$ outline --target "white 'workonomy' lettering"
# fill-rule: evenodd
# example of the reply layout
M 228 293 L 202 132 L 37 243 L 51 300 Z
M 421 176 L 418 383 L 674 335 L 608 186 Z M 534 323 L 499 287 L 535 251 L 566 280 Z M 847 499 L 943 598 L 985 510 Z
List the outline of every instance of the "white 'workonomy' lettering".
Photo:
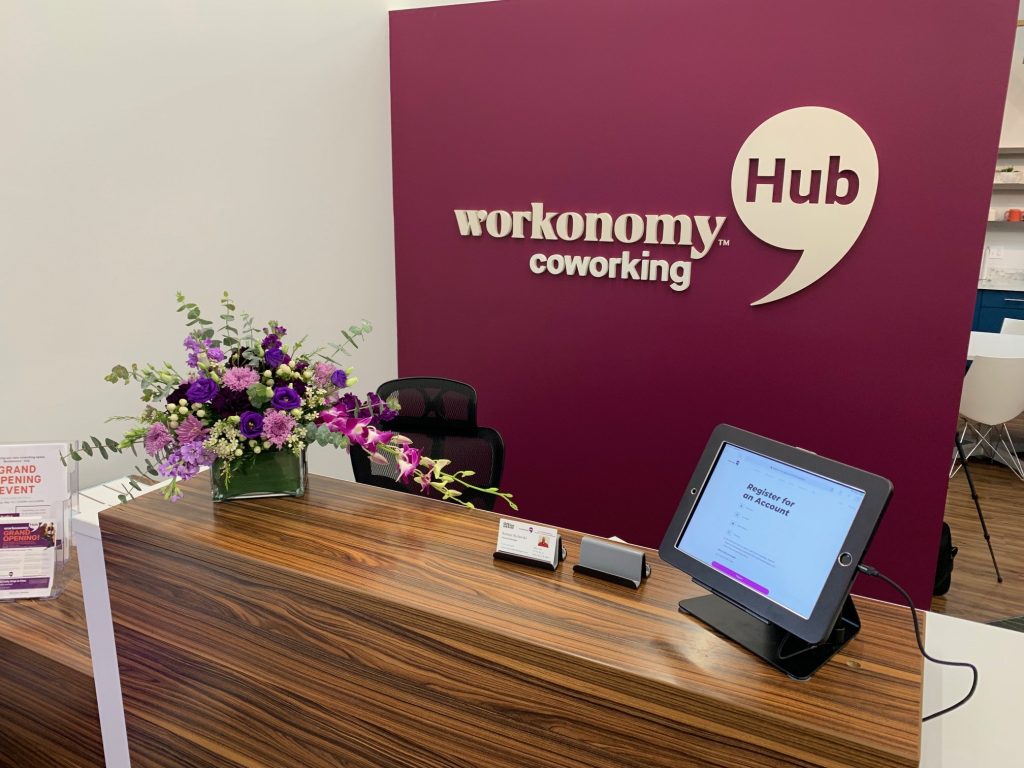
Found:
M 616 242 L 631 244 L 689 246 L 691 259 L 699 259 L 706 255 L 714 243 L 726 220 L 725 216 L 719 216 L 623 213 L 615 217 L 608 213 L 586 213 L 546 211 L 542 202 L 532 202 L 530 211 L 478 210 L 454 210 L 461 236 L 504 238 L 598 242 L 607 243 Z

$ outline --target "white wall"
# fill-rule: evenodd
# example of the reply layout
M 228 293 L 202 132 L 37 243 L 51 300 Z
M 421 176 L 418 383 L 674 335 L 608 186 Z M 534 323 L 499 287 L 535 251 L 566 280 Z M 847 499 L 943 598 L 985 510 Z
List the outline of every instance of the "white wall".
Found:
M 1017 27 L 1006 105 L 1003 119 L 999 147 L 1024 147 L 1024 27 Z M 1024 0 L 1022 0 L 1018 15 L 1018 19 L 1024 19 Z
M 376 329 L 353 359 L 363 393 L 397 372 L 386 9 L 437 3 L 362 0 L 6 0 L 0 4 L 0 432 L 0 442 L 68 440 L 89 435 L 117 436 L 120 425 L 103 423 L 107 416 L 139 413 L 138 389 L 103 382 L 113 363 L 170 361 L 181 366 L 185 331 L 173 297 L 179 288 L 216 317 L 217 299 L 225 288 L 258 320 L 276 319 L 314 341 L 332 340 L 339 329 L 365 317 Z M 92 460 L 82 466 L 82 487 L 130 472 L 133 462 Z M 347 457 L 325 450 L 310 457 L 313 472 L 350 477 Z

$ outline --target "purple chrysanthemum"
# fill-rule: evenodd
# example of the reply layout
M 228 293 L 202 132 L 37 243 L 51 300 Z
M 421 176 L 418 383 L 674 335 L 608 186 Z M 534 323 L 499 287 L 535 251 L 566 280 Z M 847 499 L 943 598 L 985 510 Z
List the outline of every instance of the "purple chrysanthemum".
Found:
M 260 378 L 259 374 L 251 368 L 245 367 L 231 367 L 226 370 L 222 378 L 222 385 L 233 392 L 243 392 L 247 390 L 249 386 L 258 382 Z
M 168 445 L 173 442 L 173 438 L 169 431 L 163 423 L 155 423 L 150 427 L 145 436 L 144 441 L 144 448 L 149 455 L 155 456 Z
M 176 432 L 179 442 L 183 444 L 197 441 L 201 441 L 205 439 L 209 431 L 203 424 L 194 414 L 190 414 L 178 427 Z
M 267 440 L 279 448 L 283 445 L 290 435 L 295 423 L 294 419 L 282 412 L 278 411 L 268 411 L 265 415 L 263 421 L 262 437 Z
M 325 386 L 328 381 L 330 381 L 333 374 L 338 369 L 331 363 L 321 361 L 316 363 L 314 367 L 313 380 L 316 386 L 321 387 Z

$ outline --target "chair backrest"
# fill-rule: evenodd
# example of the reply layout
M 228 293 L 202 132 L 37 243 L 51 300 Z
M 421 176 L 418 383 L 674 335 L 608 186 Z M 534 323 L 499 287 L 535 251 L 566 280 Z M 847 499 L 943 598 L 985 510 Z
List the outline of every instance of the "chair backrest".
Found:
M 1000 331 L 999 333 L 1019 335 L 1024 335 L 1024 319 L 1004 318 Z
M 964 378 L 960 407 L 960 415 L 977 422 L 990 425 L 1002 424 L 1024 412 L 1024 358 L 1010 358 L 976 357 Z
M 465 383 L 449 379 L 426 377 L 395 378 L 378 386 L 377 394 L 384 399 L 396 394 L 401 408 L 398 416 L 387 425 L 397 431 L 431 431 L 442 430 L 447 433 L 457 429 L 473 430 L 477 425 L 477 393 L 473 387 Z
M 434 459 L 449 459 L 453 470 L 470 470 L 475 473 L 466 481 L 484 488 L 498 486 L 503 472 L 504 446 L 501 436 L 495 429 L 476 426 L 476 392 L 471 386 L 457 381 L 433 378 L 409 378 L 385 382 L 376 391 L 383 399 L 396 392 L 402 409 L 396 418 L 383 424 L 382 428 L 399 432 L 409 438 L 415 447 Z M 356 482 L 412 493 L 422 493 L 419 485 L 413 482 L 405 484 L 396 481 L 400 470 L 394 462 L 384 465 L 371 462 L 363 449 L 355 447 L 349 452 Z M 496 499 L 493 495 L 459 488 L 462 492 L 461 500 L 469 502 L 479 509 L 492 510 Z M 435 498 L 442 496 L 431 488 L 425 495 Z

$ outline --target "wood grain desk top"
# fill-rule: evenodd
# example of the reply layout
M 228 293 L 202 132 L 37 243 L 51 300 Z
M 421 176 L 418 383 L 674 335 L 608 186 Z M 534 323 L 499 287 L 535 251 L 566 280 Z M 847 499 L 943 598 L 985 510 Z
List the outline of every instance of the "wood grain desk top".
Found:
M 917 766 L 920 737 L 922 662 L 916 648 L 908 609 L 864 598 L 855 598 L 864 625 L 860 635 L 808 682 L 792 681 L 676 609 L 679 599 L 705 593 L 682 574 L 647 552 L 654 573 L 636 592 L 573 572 L 581 534 L 562 530 L 569 556 L 556 573 L 492 559 L 499 516 L 409 495 L 313 476 L 302 499 L 263 499 L 213 504 L 206 479 L 185 483 L 185 497 L 174 505 L 149 495 L 100 514 L 117 630 L 120 578 L 110 564 L 120 550 L 161 551 L 237 575 L 240 585 L 262 577 L 339 604 L 377 606 L 382 613 L 398 612 L 414 627 L 440 628 L 448 642 L 492 648 L 496 665 L 505 653 L 517 653 L 517 663 L 534 668 L 538 676 L 578 689 L 611 692 L 627 705 L 711 741 L 743 741 L 755 752 L 761 747 L 784 750 L 793 765 Z M 131 631 L 146 632 L 143 608 Z M 828 759 L 818 756 L 827 743 Z
M 0 601 L 0 694 L 3 704 L 3 714 L 0 718 L 0 768 L 22 768 L 45 765 L 51 768 L 101 768 L 104 758 L 81 584 L 74 559 L 67 565 L 65 590 L 57 599 Z
M 65 667 L 92 677 L 91 659 L 81 586 L 76 561 L 73 557 L 67 566 L 65 591 L 59 598 L 47 600 L 28 600 L 0 601 L 0 639 L 26 648 L 60 667 Z

